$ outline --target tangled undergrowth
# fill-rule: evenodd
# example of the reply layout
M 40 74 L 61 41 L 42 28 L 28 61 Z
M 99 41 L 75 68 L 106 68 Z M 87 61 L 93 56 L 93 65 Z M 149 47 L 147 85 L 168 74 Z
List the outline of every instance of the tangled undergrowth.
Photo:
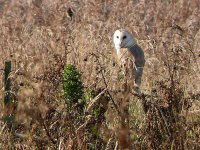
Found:
M 199 101 L 200 81 L 199 71 L 200 58 L 200 9 L 199 0 L 168 0 L 164 1 L 156 0 L 152 1 L 148 0 L 117 1 L 105 0 L 98 1 L 88 0 L 0 0 L 0 78 L 4 79 L 4 62 L 10 59 L 12 63 L 12 71 L 9 77 L 11 81 L 11 102 L 10 106 L 4 106 L 4 82 L 0 79 L 0 149 L 57 149 L 61 150 L 68 149 L 150 149 L 160 150 L 167 149 L 181 150 L 200 149 L 200 124 L 199 113 L 200 105 Z M 131 81 L 121 74 L 115 55 L 112 43 L 112 35 L 117 28 L 125 28 L 132 32 L 145 52 L 146 63 L 141 87 L 144 94 L 139 97 L 131 93 Z

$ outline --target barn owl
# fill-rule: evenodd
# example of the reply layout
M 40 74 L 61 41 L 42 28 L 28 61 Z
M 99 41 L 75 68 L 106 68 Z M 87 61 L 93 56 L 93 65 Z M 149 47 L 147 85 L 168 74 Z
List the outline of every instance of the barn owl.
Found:
M 129 67 L 129 70 L 133 76 L 134 82 L 134 89 L 137 94 L 141 94 L 140 90 L 141 80 L 143 72 L 143 68 L 145 64 L 144 52 L 143 51 L 137 43 L 136 39 L 127 31 L 123 29 L 119 29 L 121 30 L 116 30 L 113 36 L 113 40 L 116 51 L 117 56 L 122 67 Z M 133 63 L 130 63 L 131 62 Z M 131 64 L 133 65 L 130 65 Z

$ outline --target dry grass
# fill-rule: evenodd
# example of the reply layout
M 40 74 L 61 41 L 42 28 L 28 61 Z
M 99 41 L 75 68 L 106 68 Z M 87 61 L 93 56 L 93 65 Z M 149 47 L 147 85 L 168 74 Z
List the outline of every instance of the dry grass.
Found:
M 157 0 L 133 0 L 119 1 L 103 0 L 99 1 L 89 0 L 79 0 L 75 1 L 67 0 L 0 0 L 0 69 L 4 69 L 4 60 L 11 60 L 13 67 L 10 77 L 12 81 L 12 93 L 13 105 L 8 109 L 3 107 L 3 82 L 0 80 L 1 106 L 0 113 L 1 117 L 6 113 L 15 114 L 15 123 L 5 123 L 1 118 L 0 137 L 0 148 L 5 149 L 105 149 L 113 149 L 118 145 L 122 150 L 126 147 L 130 149 L 200 149 L 200 123 L 199 114 L 200 70 L 200 5 L 199 0 L 167 0 L 163 1 Z M 117 28 L 126 28 L 134 34 L 145 53 L 146 61 L 143 78 L 142 89 L 147 96 L 142 100 L 126 91 L 123 85 L 124 80 L 120 75 L 119 69 L 116 63 L 112 41 L 112 35 Z M 92 96 L 88 96 L 88 102 L 106 88 L 108 92 L 103 94 L 100 101 L 105 109 L 98 117 L 90 114 L 81 116 L 77 110 L 71 111 L 67 109 L 63 99 L 61 87 L 63 67 L 67 63 L 71 63 L 77 66 L 82 74 L 82 80 L 87 92 L 92 90 Z M 117 112 L 110 98 L 114 100 L 120 111 L 128 114 L 129 126 L 123 123 L 124 116 Z M 3 80 L 3 71 L 1 70 L 0 77 Z M 124 109 L 129 105 L 129 113 Z M 99 129 L 98 133 L 95 128 Z

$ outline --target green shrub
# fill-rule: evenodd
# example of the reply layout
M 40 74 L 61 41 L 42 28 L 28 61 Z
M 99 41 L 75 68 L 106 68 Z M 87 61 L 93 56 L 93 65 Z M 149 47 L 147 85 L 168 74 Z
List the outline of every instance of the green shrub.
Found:
M 76 67 L 73 65 L 69 64 L 65 66 L 63 76 L 63 86 L 65 102 L 70 106 L 74 105 L 73 104 L 81 103 L 85 102 L 83 100 L 83 85 L 81 81 L 81 75 L 78 71 Z

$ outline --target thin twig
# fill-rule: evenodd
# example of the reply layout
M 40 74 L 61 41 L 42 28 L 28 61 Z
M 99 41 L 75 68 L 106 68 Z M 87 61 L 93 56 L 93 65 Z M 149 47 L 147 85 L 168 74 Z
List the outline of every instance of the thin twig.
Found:
M 19 138 L 25 139 L 29 138 L 29 135 L 19 133 L 15 133 L 13 134 Z M 33 137 L 35 140 L 39 140 L 41 142 L 45 142 L 45 143 L 48 141 L 43 138 L 35 135 Z
M 97 104 L 98 102 L 99 104 L 100 99 L 102 96 L 107 90 L 107 88 L 105 89 L 100 93 L 93 99 L 91 101 L 86 110 L 87 112 L 91 112 L 93 109 Z
M 164 121 L 164 123 L 166 127 L 168 135 L 171 136 L 170 130 L 169 130 L 166 119 L 162 111 L 158 105 L 157 108 L 159 111 Z
M 42 123 L 43 128 L 44 127 L 46 134 L 51 142 L 54 144 L 58 143 L 51 137 L 51 135 L 48 130 L 43 120 Z
M 98 64 L 99 65 L 101 69 L 100 69 L 104 84 L 105 84 L 107 91 L 106 91 L 112 102 L 115 108 L 119 115 L 120 113 L 119 108 L 118 107 L 110 93 L 108 89 L 108 85 L 105 78 L 102 67 L 97 55 L 93 53 L 90 54 L 93 56 L 95 56 L 96 60 L 97 60 Z

